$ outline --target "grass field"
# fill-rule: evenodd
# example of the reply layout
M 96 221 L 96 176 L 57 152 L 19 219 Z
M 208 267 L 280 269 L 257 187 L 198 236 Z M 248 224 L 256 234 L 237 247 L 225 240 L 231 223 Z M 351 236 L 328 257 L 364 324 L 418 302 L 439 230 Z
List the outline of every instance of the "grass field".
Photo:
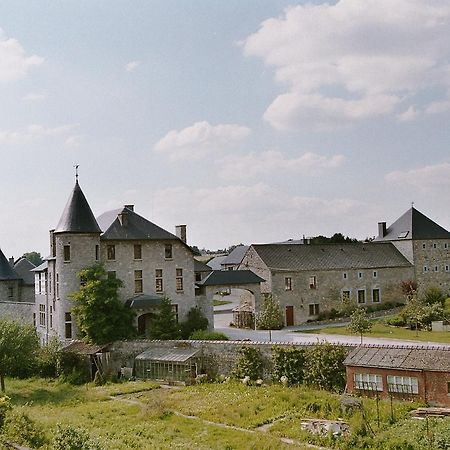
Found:
M 218 306 L 225 305 L 233 303 L 232 302 L 228 300 L 220 300 L 214 299 L 213 302 L 213 306 Z
M 52 434 L 57 423 L 73 425 L 84 429 L 108 450 L 145 449 L 283 449 L 287 448 L 308 449 L 307 443 L 321 445 L 325 448 L 348 449 L 352 448 L 397 449 L 406 448 L 413 450 L 424 448 L 422 439 L 426 435 L 424 425 L 409 418 L 408 411 L 417 406 L 408 402 L 394 402 L 394 423 L 391 419 L 390 402 L 380 401 L 380 429 L 376 423 L 376 409 L 375 400 L 364 399 L 365 416 L 376 435 L 369 432 L 360 412 L 356 411 L 345 417 L 351 425 L 351 434 L 345 438 L 335 439 L 331 435 L 313 436 L 300 428 L 300 419 L 311 418 L 337 419 L 342 416 L 339 395 L 302 387 L 284 387 L 280 385 L 246 386 L 238 382 L 223 384 L 210 384 L 164 389 L 151 382 L 132 382 L 96 387 L 89 385 L 77 387 L 55 381 L 36 379 L 22 381 L 7 379 L 7 392 L 16 408 L 28 414 L 40 429 L 44 430 L 48 443 L 42 449 L 51 449 Z M 435 426 L 450 427 L 450 419 Z
M 450 332 L 442 332 L 420 331 L 417 334 L 415 330 L 406 329 L 399 327 L 395 327 L 386 325 L 381 321 L 375 321 L 370 332 L 365 335 L 367 336 L 381 338 L 397 339 L 428 342 L 446 343 L 450 344 Z M 326 334 L 339 335 L 356 335 L 352 333 L 345 327 L 333 327 L 303 331 L 302 333 Z

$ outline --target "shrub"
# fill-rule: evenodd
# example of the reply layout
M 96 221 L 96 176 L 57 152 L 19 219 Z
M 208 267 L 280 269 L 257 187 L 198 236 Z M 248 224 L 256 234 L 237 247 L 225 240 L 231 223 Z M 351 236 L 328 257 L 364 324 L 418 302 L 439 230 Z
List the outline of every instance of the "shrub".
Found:
M 239 378 L 249 377 L 250 380 L 256 380 L 261 377 L 262 373 L 262 366 L 263 366 L 261 353 L 259 349 L 251 346 L 242 346 L 238 351 L 239 355 L 233 375 Z
M 3 432 L 8 439 L 19 445 L 29 445 L 34 448 L 38 448 L 45 444 L 46 440 L 42 430 L 38 429 L 33 420 L 24 412 L 20 408 L 11 410 L 8 412 L 4 421 Z
M 404 317 L 401 315 L 399 314 L 390 318 L 385 319 L 385 323 L 389 325 L 398 327 L 402 327 L 406 325 L 406 321 Z
M 305 349 L 293 347 L 287 348 L 275 346 L 272 349 L 273 368 L 272 375 L 273 380 L 279 382 L 284 376 L 287 379 L 286 384 L 298 384 L 302 383 L 304 376 Z
M 0 429 L 1 429 L 5 419 L 7 412 L 11 409 L 11 405 L 10 398 L 6 396 L 0 396 Z
M 264 299 L 261 311 L 257 315 L 256 320 L 257 328 L 265 330 L 280 329 L 283 327 L 283 318 L 279 303 L 273 299 L 272 295 L 267 295 Z
M 193 332 L 200 330 L 206 330 L 208 327 L 208 319 L 204 315 L 200 309 L 198 306 L 191 308 L 188 312 L 187 316 L 187 320 L 181 324 L 181 335 L 183 339 L 187 339 L 191 336 Z
M 424 293 L 423 295 L 422 302 L 429 305 L 438 304 L 442 306 L 444 306 L 444 304 L 446 297 L 439 288 L 435 287 L 429 287 Z
M 68 383 L 77 385 L 86 383 L 91 381 L 90 368 L 84 356 L 76 353 L 70 352 L 60 352 L 58 359 L 58 373 L 64 381 L 67 381 Z
M 37 361 L 37 370 L 40 376 L 46 378 L 53 378 L 57 377 L 57 374 L 59 353 L 61 349 L 61 344 L 59 340 L 53 337 L 47 345 L 41 347 L 38 352 Z
M 194 340 L 229 340 L 228 336 L 227 336 L 223 333 L 204 330 L 197 330 L 192 333 L 189 337 L 189 339 Z
M 53 450 L 102 450 L 101 445 L 90 437 L 86 430 L 74 427 L 70 425 L 66 426 L 62 426 L 61 424 L 57 424 L 53 442 Z

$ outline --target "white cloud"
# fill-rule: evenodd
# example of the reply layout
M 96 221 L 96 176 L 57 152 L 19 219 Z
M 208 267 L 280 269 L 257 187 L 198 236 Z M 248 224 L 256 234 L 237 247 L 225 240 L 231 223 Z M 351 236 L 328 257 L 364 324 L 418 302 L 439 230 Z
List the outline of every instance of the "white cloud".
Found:
M 408 109 L 402 112 L 397 115 L 398 120 L 402 122 L 409 122 L 415 120 L 420 114 L 420 113 L 413 104 Z
M 45 100 L 48 97 L 44 94 L 34 93 L 30 93 L 26 95 L 23 98 L 24 101 L 28 101 L 33 102 Z
M 305 153 L 301 156 L 297 158 L 287 158 L 283 153 L 274 150 L 270 150 L 259 153 L 254 152 L 244 155 L 228 155 L 217 161 L 219 169 L 219 174 L 226 179 L 244 179 L 250 177 L 256 177 L 268 174 L 274 172 L 285 174 L 294 174 L 313 175 L 324 170 L 334 169 L 341 166 L 345 159 L 343 155 L 336 155 L 329 157 L 323 156 L 310 152 Z
M 205 121 L 195 123 L 191 126 L 180 130 L 173 130 L 168 133 L 154 145 L 154 151 L 168 155 L 171 160 L 199 159 L 212 152 L 219 150 L 232 143 L 246 138 L 252 131 L 247 127 L 235 124 L 220 124 L 214 126 Z
M 17 80 L 25 77 L 28 72 L 32 67 L 37 66 L 43 63 L 44 59 L 36 55 L 30 56 L 26 56 L 25 50 L 16 39 L 6 37 L 0 28 L 0 82 L 8 82 Z
M 128 62 L 125 66 L 125 71 L 128 72 L 133 72 L 140 66 L 142 62 L 138 60 Z
M 450 84 L 449 70 L 450 46 L 450 4 L 442 0 L 426 1 L 414 0 L 341 0 L 334 4 L 315 5 L 310 3 L 287 8 L 281 17 L 268 19 L 262 23 L 260 29 L 242 42 L 245 55 L 260 57 L 266 65 L 274 68 L 276 80 L 287 87 L 286 92 L 278 96 L 265 112 L 264 118 L 276 128 L 281 129 L 326 129 L 384 115 L 397 114 L 400 120 L 412 120 L 414 111 L 409 109 L 414 100 L 413 95 L 426 93 L 423 108 L 433 101 L 432 88 L 443 88 L 447 90 Z
M 444 162 L 439 164 L 426 166 L 421 168 L 404 171 L 394 171 L 389 173 L 384 177 L 387 183 L 409 189 L 413 187 L 419 192 L 426 192 L 433 191 L 438 192 L 442 195 L 446 192 L 450 194 L 450 162 Z
M 68 124 L 56 127 L 45 127 L 41 125 L 33 124 L 21 129 L 15 130 L 0 130 L 0 144 L 12 145 L 19 144 L 25 144 L 44 138 L 48 137 L 65 136 L 78 126 L 75 124 Z

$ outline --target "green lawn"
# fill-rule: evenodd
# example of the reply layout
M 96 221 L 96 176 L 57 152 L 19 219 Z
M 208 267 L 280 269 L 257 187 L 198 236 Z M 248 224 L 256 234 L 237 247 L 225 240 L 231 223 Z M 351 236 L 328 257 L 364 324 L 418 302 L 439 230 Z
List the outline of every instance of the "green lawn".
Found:
M 404 328 L 385 325 L 382 321 L 375 321 L 370 332 L 365 336 L 384 338 L 418 341 L 429 342 L 446 343 L 450 344 L 450 332 L 442 332 L 420 331 L 417 333 L 413 330 L 404 329 Z M 303 331 L 300 332 L 304 333 L 324 334 L 341 335 L 356 335 L 352 333 L 345 327 L 333 327 Z
M 213 302 L 213 306 L 219 306 L 229 304 L 233 302 L 226 300 L 218 300 L 214 299 Z

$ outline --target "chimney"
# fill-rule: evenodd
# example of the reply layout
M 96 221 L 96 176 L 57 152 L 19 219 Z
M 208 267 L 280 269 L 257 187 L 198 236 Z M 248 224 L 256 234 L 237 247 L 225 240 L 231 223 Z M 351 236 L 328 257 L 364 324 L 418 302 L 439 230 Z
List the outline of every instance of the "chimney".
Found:
M 128 205 L 124 205 L 124 207 L 134 212 L 134 205 L 130 204 Z
M 128 223 L 128 212 L 124 211 L 122 211 L 122 212 L 118 214 L 118 218 L 120 223 L 123 227 L 127 227 Z
M 14 257 L 10 257 L 9 259 L 9 263 L 11 267 L 14 267 Z
M 382 237 L 386 236 L 386 222 L 379 222 L 378 225 L 378 237 L 380 238 L 384 238 Z
M 185 243 L 187 243 L 186 226 L 187 225 L 177 225 L 175 228 L 176 232 L 176 236 Z
M 50 255 L 53 257 L 57 256 L 56 255 L 56 248 L 54 232 L 55 230 L 53 229 L 49 231 L 50 239 Z

